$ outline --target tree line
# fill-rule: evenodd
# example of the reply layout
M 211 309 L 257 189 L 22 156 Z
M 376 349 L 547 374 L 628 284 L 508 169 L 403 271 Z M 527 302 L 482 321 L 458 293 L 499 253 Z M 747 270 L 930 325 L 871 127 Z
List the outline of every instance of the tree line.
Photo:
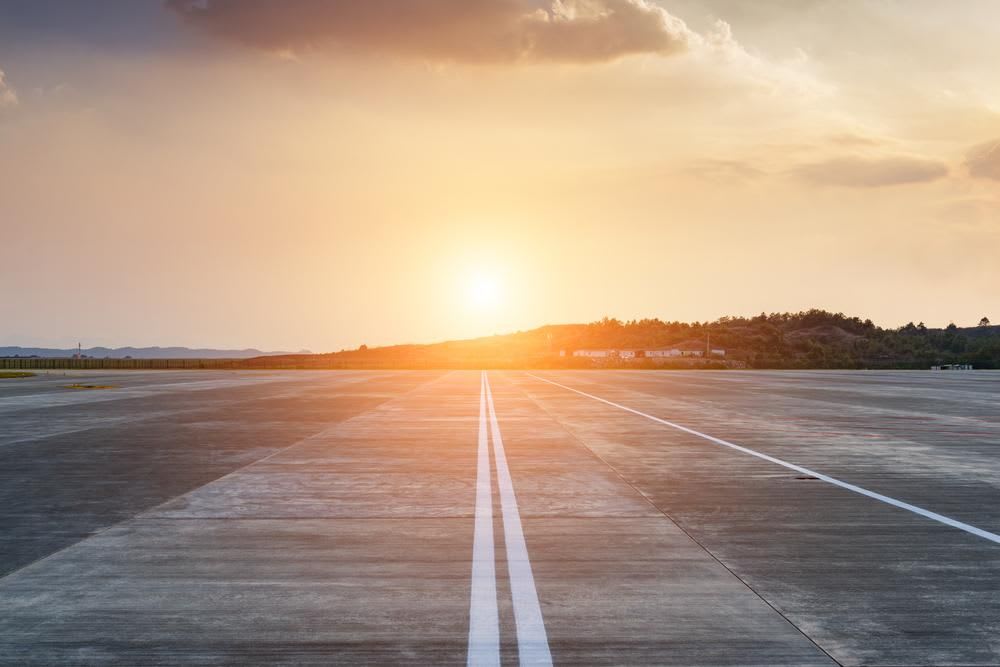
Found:
M 945 328 L 930 328 L 921 323 L 910 323 L 897 328 L 881 328 L 871 321 L 818 309 L 791 313 L 765 313 L 752 317 L 723 317 L 711 322 L 685 322 L 650 319 L 623 321 L 608 317 L 588 324 L 544 327 L 550 346 L 565 350 L 596 348 L 631 349 L 666 347 L 682 344 L 692 347 L 704 341 L 706 347 L 727 349 L 727 359 L 739 359 L 753 368 L 924 368 L 939 364 L 968 363 L 977 368 L 1000 368 L 1000 326 L 992 326 L 988 317 L 983 317 L 977 326 L 960 328 L 953 323 Z

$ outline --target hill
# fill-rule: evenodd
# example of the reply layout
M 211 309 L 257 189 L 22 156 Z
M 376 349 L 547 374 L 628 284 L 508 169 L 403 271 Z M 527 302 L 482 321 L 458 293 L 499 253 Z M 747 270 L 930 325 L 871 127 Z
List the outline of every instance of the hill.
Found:
M 892 329 L 878 327 L 871 321 L 815 309 L 796 313 L 764 313 L 755 317 L 724 317 L 712 322 L 690 323 L 645 319 L 625 322 L 609 318 L 587 324 L 551 325 L 511 334 L 422 345 L 402 345 L 341 351 L 328 354 L 274 356 L 243 361 L 245 367 L 348 368 L 514 368 L 518 367 L 569 368 L 603 366 L 632 367 L 843 368 L 877 368 L 926 369 L 932 365 L 948 363 L 968 363 L 977 368 L 1000 368 L 1000 326 L 929 328 L 920 323 Z M 573 351 L 587 349 L 642 350 L 665 348 L 704 350 L 708 347 L 725 350 L 725 355 L 668 359 L 581 358 L 572 356 Z

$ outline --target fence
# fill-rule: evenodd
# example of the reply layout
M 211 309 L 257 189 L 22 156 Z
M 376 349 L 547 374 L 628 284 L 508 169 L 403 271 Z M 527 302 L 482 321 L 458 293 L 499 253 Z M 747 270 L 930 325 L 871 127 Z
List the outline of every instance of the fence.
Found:
M 163 369 L 235 369 L 244 368 L 242 360 L 232 359 L 100 359 L 86 358 L 82 359 L 66 358 L 21 358 L 0 358 L 0 369 L 11 370 L 39 370 L 70 369 L 93 370 L 126 369 L 144 370 Z

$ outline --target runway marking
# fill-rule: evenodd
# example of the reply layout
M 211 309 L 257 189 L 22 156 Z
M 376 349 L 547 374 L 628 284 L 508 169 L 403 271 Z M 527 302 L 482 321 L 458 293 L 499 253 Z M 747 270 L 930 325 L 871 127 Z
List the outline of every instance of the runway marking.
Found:
M 552 666 L 552 660 L 525 540 L 516 499 L 508 466 L 488 378 L 484 372 L 484 380 L 489 413 L 502 514 L 510 584 L 517 634 L 519 661 L 521 665 Z
M 533 378 L 603 403 L 712 442 L 776 464 L 822 481 L 930 519 L 995 543 L 1000 544 L 1000 535 L 976 527 L 934 512 L 858 486 L 778 458 L 757 451 L 642 412 L 634 409 L 530 373 L 525 373 Z
M 499 644 L 499 629 L 496 584 L 491 473 L 488 442 L 485 373 L 481 378 L 478 444 L 476 499 L 469 625 L 467 665 L 500 665 Z

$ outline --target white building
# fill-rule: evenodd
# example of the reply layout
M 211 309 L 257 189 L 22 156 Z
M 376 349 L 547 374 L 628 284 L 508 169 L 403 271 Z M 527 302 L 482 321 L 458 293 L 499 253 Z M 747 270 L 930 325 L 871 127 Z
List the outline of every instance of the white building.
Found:
M 691 345 L 677 347 L 641 350 L 590 349 L 574 350 L 571 356 L 589 358 L 616 358 L 632 360 L 639 358 L 645 358 L 658 359 L 684 357 L 705 357 L 705 349 L 696 349 Z M 721 357 L 726 355 L 725 349 L 710 349 L 710 355 Z M 561 351 L 560 356 L 565 355 Z
M 677 357 L 681 356 L 681 350 L 673 348 L 671 349 L 664 349 L 644 350 L 644 357 L 654 358 Z

